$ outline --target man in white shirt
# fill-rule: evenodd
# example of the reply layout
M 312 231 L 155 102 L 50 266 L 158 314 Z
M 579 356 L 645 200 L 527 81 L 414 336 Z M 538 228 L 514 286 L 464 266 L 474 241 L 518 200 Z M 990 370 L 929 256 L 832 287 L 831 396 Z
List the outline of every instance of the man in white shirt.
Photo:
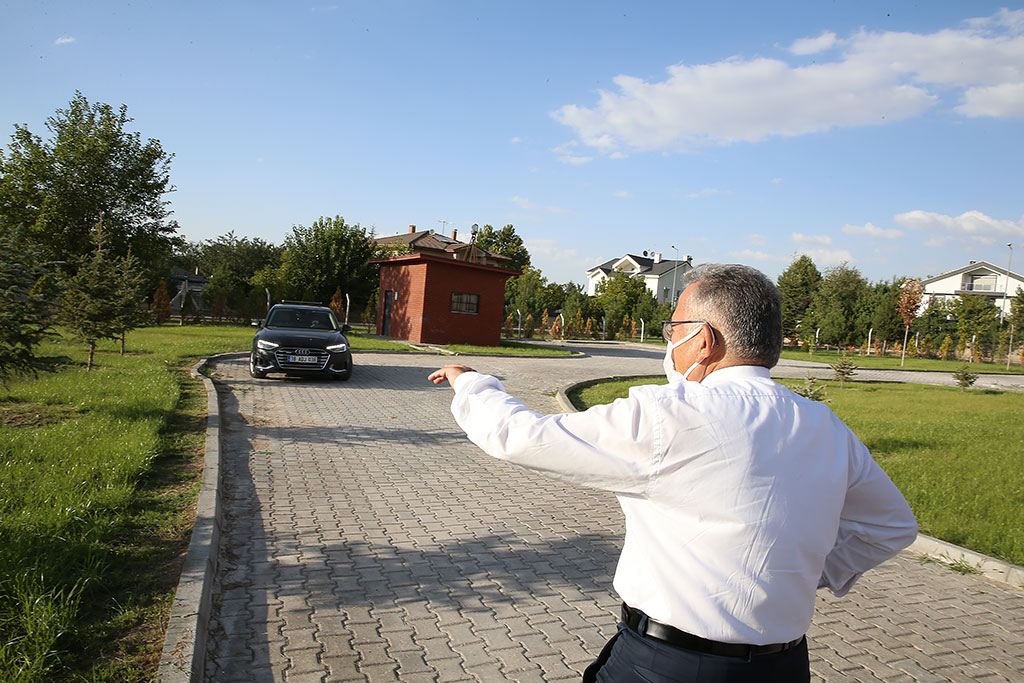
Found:
M 896 554 L 916 538 L 916 522 L 904 498 L 853 433 L 825 405 L 802 398 L 768 378 L 782 348 L 780 300 L 776 286 L 760 272 L 747 266 L 708 264 L 690 270 L 672 320 L 662 326 L 668 345 L 664 363 L 669 385 L 634 387 L 626 398 L 576 414 L 538 415 L 507 394 L 498 379 L 452 364 L 428 376 L 437 385 L 447 380 L 454 388 L 453 416 L 469 438 L 487 453 L 563 481 L 615 492 L 626 518 L 626 535 L 613 582 L 624 606 L 618 632 L 584 674 L 584 681 L 809 681 L 806 633 L 813 615 L 816 588 L 826 587 L 843 596 L 862 573 Z

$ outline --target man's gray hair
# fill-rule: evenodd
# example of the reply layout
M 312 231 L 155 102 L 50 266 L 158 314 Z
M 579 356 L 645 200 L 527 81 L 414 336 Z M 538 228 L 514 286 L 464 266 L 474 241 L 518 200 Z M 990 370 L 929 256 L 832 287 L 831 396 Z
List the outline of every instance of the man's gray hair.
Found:
M 781 318 L 781 299 L 776 285 L 761 272 L 751 267 L 737 264 L 704 264 L 694 268 L 686 274 L 683 281 L 684 287 L 699 283 L 691 299 L 695 316 L 705 319 L 721 332 L 725 339 L 726 352 L 737 358 L 755 362 L 769 368 L 778 363 L 783 341 Z

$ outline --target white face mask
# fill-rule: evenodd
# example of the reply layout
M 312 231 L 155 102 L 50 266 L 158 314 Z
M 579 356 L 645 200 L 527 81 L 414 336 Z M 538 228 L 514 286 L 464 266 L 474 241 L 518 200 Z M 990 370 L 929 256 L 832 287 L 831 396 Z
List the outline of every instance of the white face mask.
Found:
M 687 369 L 685 373 L 680 373 L 675 367 L 672 357 L 675 348 L 695 337 L 706 323 L 702 323 L 696 329 L 679 341 L 669 344 L 663 362 L 663 366 L 666 376 L 670 382 L 685 381 L 689 375 L 700 363 L 700 361 L 695 362 Z

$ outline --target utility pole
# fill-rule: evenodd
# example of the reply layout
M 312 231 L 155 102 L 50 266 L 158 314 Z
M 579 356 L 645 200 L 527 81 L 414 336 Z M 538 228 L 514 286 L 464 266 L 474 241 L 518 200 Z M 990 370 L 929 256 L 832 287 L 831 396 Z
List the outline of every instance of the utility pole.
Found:
M 1006 272 L 1006 279 L 1004 289 L 1004 295 L 1000 313 L 1000 325 L 1002 325 L 1006 313 L 1008 293 L 1010 273 L 1010 268 L 1012 264 L 1012 243 L 1008 243 L 1006 245 L 1009 249 L 1009 257 Z

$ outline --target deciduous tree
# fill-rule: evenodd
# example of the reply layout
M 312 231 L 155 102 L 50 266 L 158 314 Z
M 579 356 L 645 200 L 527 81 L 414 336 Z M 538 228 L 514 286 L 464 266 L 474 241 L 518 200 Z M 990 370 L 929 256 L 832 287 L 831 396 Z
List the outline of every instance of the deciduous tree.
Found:
M 917 312 L 920 306 L 923 290 L 919 280 L 913 279 L 908 279 L 903 284 L 902 290 L 898 302 L 897 309 L 902 319 L 904 326 L 904 334 L 903 353 L 901 356 L 901 367 L 904 367 L 909 329 L 911 324 L 917 316 Z
M 490 252 L 511 258 L 508 268 L 521 271 L 531 264 L 531 257 L 521 237 L 516 233 L 513 225 L 509 224 L 499 229 L 495 229 L 490 225 L 486 225 L 478 231 L 476 239 L 477 246 Z
M 78 91 L 65 109 L 59 109 L 46 122 L 48 140 L 33 134 L 25 125 L 17 125 L 6 154 L 0 154 L 0 216 L 10 225 L 24 224 L 29 239 L 41 247 L 44 259 L 64 262 L 66 270 L 90 262 L 93 243 L 90 234 L 99 219 L 103 219 L 104 247 L 111 257 L 124 257 L 130 249 L 149 271 L 151 282 L 156 282 L 156 274 L 166 263 L 176 237 L 176 223 L 169 220 L 170 212 L 165 196 L 172 191 L 169 172 L 172 156 L 166 153 L 157 139 L 143 142 L 139 133 L 126 130 L 131 120 L 124 105 L 117 110 L 104 103 L 91 103 Z
M 809 310 L 813 328 L 804 332 L 813 336 L 816 328 L 820 328 L 819 343 L 827 344 L 846 345 L 856 342 L 856 323 L 858 304 L 868 290 L 867 283 L 858 270 L 844 263 L 826 271 L 820 287 L 814 296 Z
M 347 225 L 339 214 L 333 218 L 321 217 L 310 226 L 295 225 L 285 241 L 279 279 L 288 298 L 299 298 L 308 292 L 313 300 L 328 302 L 337 287 L 349 294 L 352 305 L 362 305 L 379 286 L 379 266 L 368 262 L 377 254 L 371 234 L 358 225 Z

